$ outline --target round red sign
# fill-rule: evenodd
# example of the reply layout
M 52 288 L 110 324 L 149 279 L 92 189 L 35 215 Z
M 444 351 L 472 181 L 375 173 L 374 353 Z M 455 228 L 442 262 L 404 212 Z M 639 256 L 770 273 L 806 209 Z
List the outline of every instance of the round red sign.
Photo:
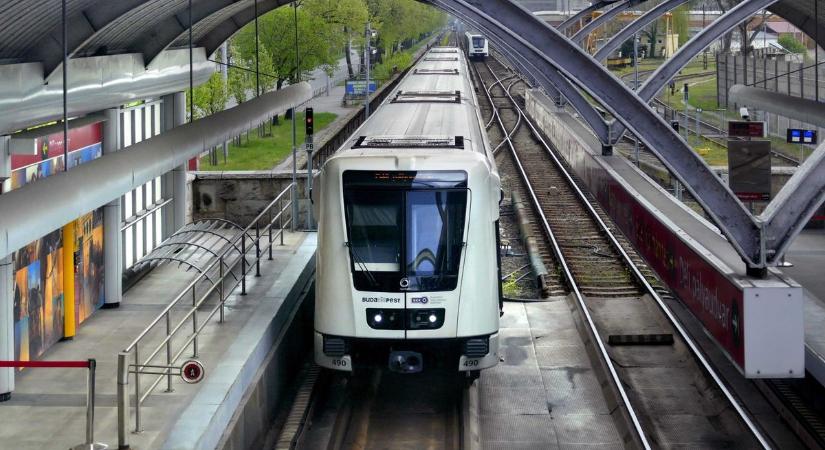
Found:
M 182 364 L 181 369 L 181 376 L 183 380 L 187 383 L 192 384 L 197 383 L 203 379 L 205 371 L 203 365 L 199 361 L 195 360 L 188 360 Z

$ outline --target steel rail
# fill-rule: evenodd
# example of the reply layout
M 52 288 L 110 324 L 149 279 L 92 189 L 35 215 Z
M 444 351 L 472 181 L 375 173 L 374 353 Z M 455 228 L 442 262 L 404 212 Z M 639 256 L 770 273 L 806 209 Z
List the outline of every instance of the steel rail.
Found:
M 516 167 L 520 174 L 533 203 L 534 208 L 541 221 L 542 226 L 565 279 L 575 297 L 595 344 L 609 373 L 614 389 L 618 392 L 627 413 L 632 423 L 637 438 L 645 449 L 652 449 L 650 444 L 636 412 L 625 389 L 617 370 L 606 348 L 582 294 L 563 253 L 560 245 L 546 217 L 539 207 L 540 203 L 514 147 L 512 142 L 508 137 L 507 142 Z M 508 91 L 508 95 L 518 114 L 522 115 L 523 113 Z M 498 75 L 485 63 L 485 67 L 494 79 L 498 79 Z M 502 130 L 506 130 L 500 120 L 499 122 Z
M 513 104 L 520 114 L 525 115 L 525 122 L 531 130 L 535 138 L 541 143 L 545 150 L 579 198 L 591 216 L 608 238 L 611 243 L 631 270 L 637 280 L 654 300 L 683 340 L 706 373 L 712 379 L 753 435 L 763 447 L 767 449 L 771 448 L 767 440 L 746 412 L 702 353 L 697 345 L 682 326 L 646 278 L 601 217 L 552 149 L 519 106 L 513 99 Z M 525 182 L 529 187 L 529 181 L 519 162 L 519 168 Z M 536 207 L 540 205 L 530 186 L 530 191 Z M 561 256 L 566 275 L 570 272 Z M 547 223 L 543 213 L 539 210 L 543 223 Z M 581 305 L 583 305 L 583 301 L 576 289 Z M 600 348 L 603 348 L 602 341 L 598 341 Z M 589 315 L 587 320 L 592 324 Z M 554 252 L 557 246 L 554 242 Z

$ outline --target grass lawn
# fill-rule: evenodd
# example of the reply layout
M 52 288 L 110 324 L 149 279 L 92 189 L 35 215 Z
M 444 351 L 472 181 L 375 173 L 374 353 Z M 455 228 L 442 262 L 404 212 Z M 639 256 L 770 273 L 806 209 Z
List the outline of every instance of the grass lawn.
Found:
M 208 156 L 200 158 L 200 170 L 209 171 L 270 170 L 292 153 L 292 128 L 291 121 L 281 118 L 279 125 L 272 127 L 272 136 L 258 137 L 256 130 L 251 130 L 249 134 L 249 141 L 244 137 L 242 145 L 238 146 L 231 144 L 228 149 L 229 155 L 225 164 L 223 161 L 222 151 L 218 148 L 218 166 L 211 165 Z M 315 112 L 314 116 L 316 133 L 328 126 L 337 116 L 332 113 Z M 297 113 L 297 141 L 300 146 L 305 142 L 304 113 Z
M 699 55 L 684 67 L 679 73 L 683 75 L 706 72 L 716 72 L 716 65 L 715 58 L 709 54 L 708 61 L 708 66 L 706 70 L 704 67 L 702 55 Z M 647 59 L 640 61 L 639 67 L 639 71 L 654 70 L 664 63 L 664 59 L 657 58 L 655 59 Z M 632 65 L 612 70 L 618 76 L 627 74 L 631 74 L 635 71 Z

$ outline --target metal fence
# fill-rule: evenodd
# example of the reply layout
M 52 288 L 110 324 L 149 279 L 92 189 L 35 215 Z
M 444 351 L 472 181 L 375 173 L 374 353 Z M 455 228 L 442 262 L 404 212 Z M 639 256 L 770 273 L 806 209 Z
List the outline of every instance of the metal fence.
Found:
M 129 425 L 132 407 L 135 415 L 134 432 L 141 432 L 141 406 L 165 378 L 168 393 L 172 391 L 172 378 L 181 374 L 181 368 L 176 365 L 179 359 L 189 351 L 192 357 L 198 357 L 198 337 L 210 320 L 217 315 L 220 322 L 224 322 L 224 304 L 231 294 L 240 284 L 242 296 L 246 294 L 246 275 L 254 268 L 255 276 L 261 276 L 260 262 L 263 252 L 268 253 L 268 259 L 272 260 L 272 248 L 276 239 L 283 245 L 284 231 L 294 220 L 291 214 L 293 184 L 291 183 L 278 194 L 244 230 L 227 244 L 204 270 L 122 351 L 118 355 L 117 390 L 118 414 L 118 437 L 120 449 L 128 447 Z M 132 375 L 134 400 L 130 403 L 129 382 Z M 151 378 L 145 389 L 141 389 L 142 379 L 147 376 Z

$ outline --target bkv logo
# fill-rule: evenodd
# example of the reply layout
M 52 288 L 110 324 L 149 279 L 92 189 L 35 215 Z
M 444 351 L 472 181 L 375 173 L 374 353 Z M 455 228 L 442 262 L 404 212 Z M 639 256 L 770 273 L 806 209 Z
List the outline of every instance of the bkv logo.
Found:
M 427 304 L 429 301 L 428 297 L 424 296 L 422 297 L 412 297 L 411 299 L 411 303 L 416 304 Z

